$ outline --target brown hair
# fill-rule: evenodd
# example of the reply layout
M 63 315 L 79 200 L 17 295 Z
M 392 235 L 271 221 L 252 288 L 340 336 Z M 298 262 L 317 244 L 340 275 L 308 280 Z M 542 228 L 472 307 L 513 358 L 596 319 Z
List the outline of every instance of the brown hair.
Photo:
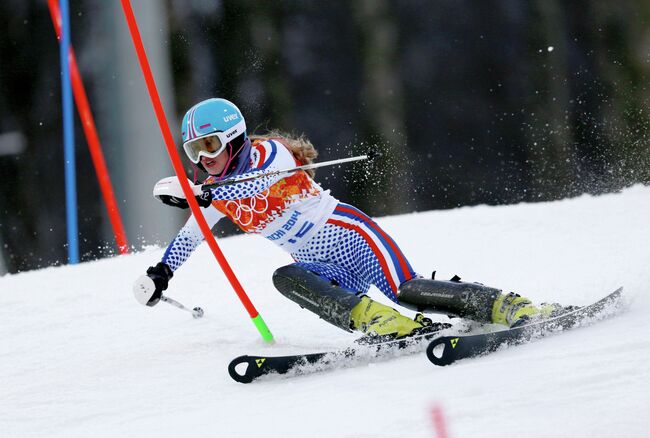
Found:
M 293 134 L 289 134 L 278 130 L 274 130 L 262 135 L 251 135 L 250 138 L 251 142 L 260 141 L 264 141 L 270 139 L 277 140 L 286 146 L 292 153 L 297 160 L 303 165 L 312 163 L 318 155 L 318 153 L 309 139 L 303 134 L 297 136 Z M 315 175 L 315 169 L 305 170 L 313 179 Z

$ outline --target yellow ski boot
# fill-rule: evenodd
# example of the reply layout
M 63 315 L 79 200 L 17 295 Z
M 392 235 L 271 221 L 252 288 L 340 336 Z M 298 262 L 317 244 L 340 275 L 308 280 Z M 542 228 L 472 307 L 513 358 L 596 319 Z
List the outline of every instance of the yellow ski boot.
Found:
M 353 328 L 360 331 L 369 336 L 391 338 L 401 338 L 415 333 L 418 329 L 422 329 L 425 325 L 427 318 L 420 318 L 421 322 L 417 322 L 402 315 L 396 310 L 373 300 L 366 296 L 362 296 L 361 301 L 352 310 L 350 316 Z
M 557 304 L 542 304 L 539 306 L 534 306 L 530 300 L 512 292 L 505 295 L 501 294 L 497 297 L 493 305 L 492 312 L 492 323 L 502 324 L 512 328 L 523 325 L 534 320 L 547 318 L 556 316 L 572 309 L 563 307 Z

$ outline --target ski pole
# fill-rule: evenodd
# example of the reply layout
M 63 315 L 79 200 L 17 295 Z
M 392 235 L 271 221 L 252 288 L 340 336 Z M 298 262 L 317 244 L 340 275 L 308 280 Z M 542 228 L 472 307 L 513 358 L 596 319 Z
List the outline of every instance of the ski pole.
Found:
M 346 163 L 351 162 L 365 160 L 371 160 L 380 155 L 375 151 L 371 151 L 366 154 L 358 156 L 333 160 L 322 162 L 303 165 L 287 169 L 261 173 L 241 178 L 235 178 L 227 179 L 210 184 L 206 184 L 201 186 L 195 186 L 194 190 L 200 189 L 203 192 L 212 189 L 248 181 L 264 177 L 278 175 L 286 173 L 290 173 L 302 170 L 306 170 Z M 202 193 L 195 193 L 195 195 L 199 195 Z
M 173 306 L 188 312 L 192 314 L 193 318 L 197 319 L 202 317 L 204 313 L 203 309 L 200 307 L 195 307 L 191 310 L 179 302 L 167 296 L 161 296 L 161 300 Z

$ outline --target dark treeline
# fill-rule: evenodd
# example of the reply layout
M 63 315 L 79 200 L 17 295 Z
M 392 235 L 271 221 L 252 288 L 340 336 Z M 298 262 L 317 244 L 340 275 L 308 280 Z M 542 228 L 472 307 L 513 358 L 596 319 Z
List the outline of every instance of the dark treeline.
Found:
M 650 182 L 649 114 L 650 30 L 650 2 L 640 0 L 627 2 L 539 0 L 461 1 L 362 0 L 352 1 L 166 1 L 169 34 L 161 41 L 170 53 L 176 116 L 174 131 L 187 107 L 212 95 L 231 99 L 241 107 L 251 130 L 281 129 L 307 135 L 319 149 L 321 161 L 377 149 L 384 155 L 370 165 L 320 170 L 316 178 L 340 199 L 355 203 L 374 216 L 486 203 L 493 204 L 552 200 L 584 193 L 611 192 L 634 183 Z M 0 229 L 7 269 L 12 272 L 65 260 L 65 234 L 48 231 L 65 229 L 58 49 L 47 9 L 42 1 L 6 0 L 0 4 L 0 85 L 0 133 L 19 132 L 25 137 L 25 151 L 0 156 Z M 78 171 L 85 182 L 79 192 L 82 251 L 85 260 L 99 257 L 111 240 L 96 223 L 107 221 L 83 136 L 77 124 Z M 96 1 L 71 1 L 73 41 L 81 59 L 91 53 L 105 64 L 81 70 L 89 90 L 110 85 L 98 83 L 96 68 L 111 69 L 111 59 L 85 40 L 93 32 Z

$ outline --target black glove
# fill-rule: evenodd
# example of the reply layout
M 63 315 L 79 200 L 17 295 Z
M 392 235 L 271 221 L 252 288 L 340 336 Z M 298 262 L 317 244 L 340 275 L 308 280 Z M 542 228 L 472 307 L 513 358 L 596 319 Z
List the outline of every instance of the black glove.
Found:
M 162 291 L 167 289 L 169 280 L 173 277 L 173 272 L 167 264 L 160 262 L 155 266 L 147 268 L 146 275 L 141 276 L 135 283 L 133 290 L 136 299 L 142 304 L 148 306 L 153 306 L 159 302 L 162 296 Z
M 195 197 L 197 201 L 198 204 L 202 207 L 207 207 L 211 205 L 212 203 L 212 196 L 210 191 L 209 190 L 205 190 L 203 191 L 202 191 L 201 195 Z
M 164 204 L 171 206 L 177 207 L 183 209 L 189 208 L 189 204 L 187 200 L 183 198 L 167 195 L 160 195 L 159 198 Z M 200 196 L 196 196 L 195 198 L 200 207 L 205 207 L 203 208 L 210 206 L 212 202 L 211 195 L 209 192 L 203 192 Z
M 190 207 L 187 200 L 186 199 L 173 196 L 165 195 L 160 195 L 159 198 L 162 202 L 166 205 L 177 207 L 182 209 L 186 209 Z

